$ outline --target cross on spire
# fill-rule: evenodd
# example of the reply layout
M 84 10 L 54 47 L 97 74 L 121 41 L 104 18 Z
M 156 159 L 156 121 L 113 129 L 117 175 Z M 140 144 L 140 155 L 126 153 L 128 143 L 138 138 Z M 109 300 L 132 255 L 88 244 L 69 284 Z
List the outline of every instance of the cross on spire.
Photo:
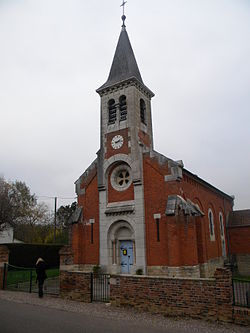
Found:
M 120 7 L 123 7 L 123 12 L 122 19 L 123 23 L 122 27 L 125 27 L 125 22 L 126 18 L 125 13 L 125 4 L 128 2 L 123 0 L 121 1 L 123 1 Z

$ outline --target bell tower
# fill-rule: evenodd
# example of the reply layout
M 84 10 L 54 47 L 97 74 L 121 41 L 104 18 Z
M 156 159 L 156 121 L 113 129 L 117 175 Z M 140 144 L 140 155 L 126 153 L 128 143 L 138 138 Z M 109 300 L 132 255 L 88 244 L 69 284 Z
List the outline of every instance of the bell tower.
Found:
M 100 232 L 100 265 L 109 272 L 119 273 L 122 265 L 121 250 L 125 243 L 130 245 L 130 258 L 126 263 L 127 267 L 124 272 L 132 272 L 139 268 L 146 271 L 145 230 L 143 180 L 143 153 L 153 151 L 153 141 L 151 111 L 151 98 L 155 95 L 144 85 L 125 26 L 126 15 L 122 15 L 123 24 L 107 81 L 96 91 L 101 96 L 101 116 L 100 149 L 98 153 L 98 177 Z

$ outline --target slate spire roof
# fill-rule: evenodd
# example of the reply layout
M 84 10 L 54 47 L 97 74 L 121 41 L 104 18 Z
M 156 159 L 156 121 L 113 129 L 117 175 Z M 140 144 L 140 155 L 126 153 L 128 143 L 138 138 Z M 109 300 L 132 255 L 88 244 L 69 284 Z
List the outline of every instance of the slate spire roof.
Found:
M 132 47 L 126 29 L 125 25 L 123 25 L 119 38 L 115 53 L 109 75 L 108 80 L 96 91 L 99 92 L 118 83 L 132 78 L 137 80 L 141 84 L 153 95 L 154 95 L 144 84 L 138 67 Z

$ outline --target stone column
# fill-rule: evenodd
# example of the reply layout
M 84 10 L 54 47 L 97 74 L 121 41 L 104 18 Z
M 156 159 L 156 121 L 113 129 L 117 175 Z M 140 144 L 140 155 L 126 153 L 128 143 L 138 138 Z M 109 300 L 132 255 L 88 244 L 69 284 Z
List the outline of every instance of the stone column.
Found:
M 66 271 L 74 269 L 76 265 L 74 265 L 74 254 L 71 246 L 63 246 L 59 252 L 60 258 L 60 271 L 66 270 Z
M 229 268 L 217 268 L 215 272 L 214 276 L 216 280 L 216 287 L 215 285 L 216 291 L 217 313 L 217 319 L 224 322 L 232 322 L 233 320 L 233 301 L 232 278 L 232 274 Z

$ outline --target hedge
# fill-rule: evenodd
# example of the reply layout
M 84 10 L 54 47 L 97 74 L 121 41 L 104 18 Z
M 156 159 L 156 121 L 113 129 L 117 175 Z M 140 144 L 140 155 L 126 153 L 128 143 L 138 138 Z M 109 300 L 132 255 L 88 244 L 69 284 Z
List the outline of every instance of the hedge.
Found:
M 35 266 L 36 262 L 39 257 L 43 258 L 48 268 L 53 267 L 59 267 L 60 260 L 59 253 L 60 249 L 65 245 L 46 245 L 14 243 L 4 244 L 6 246 L 7 246 L 10 252 L 9 255 L 9 264 L 21 267 L 28 267 L 30 268 Z

